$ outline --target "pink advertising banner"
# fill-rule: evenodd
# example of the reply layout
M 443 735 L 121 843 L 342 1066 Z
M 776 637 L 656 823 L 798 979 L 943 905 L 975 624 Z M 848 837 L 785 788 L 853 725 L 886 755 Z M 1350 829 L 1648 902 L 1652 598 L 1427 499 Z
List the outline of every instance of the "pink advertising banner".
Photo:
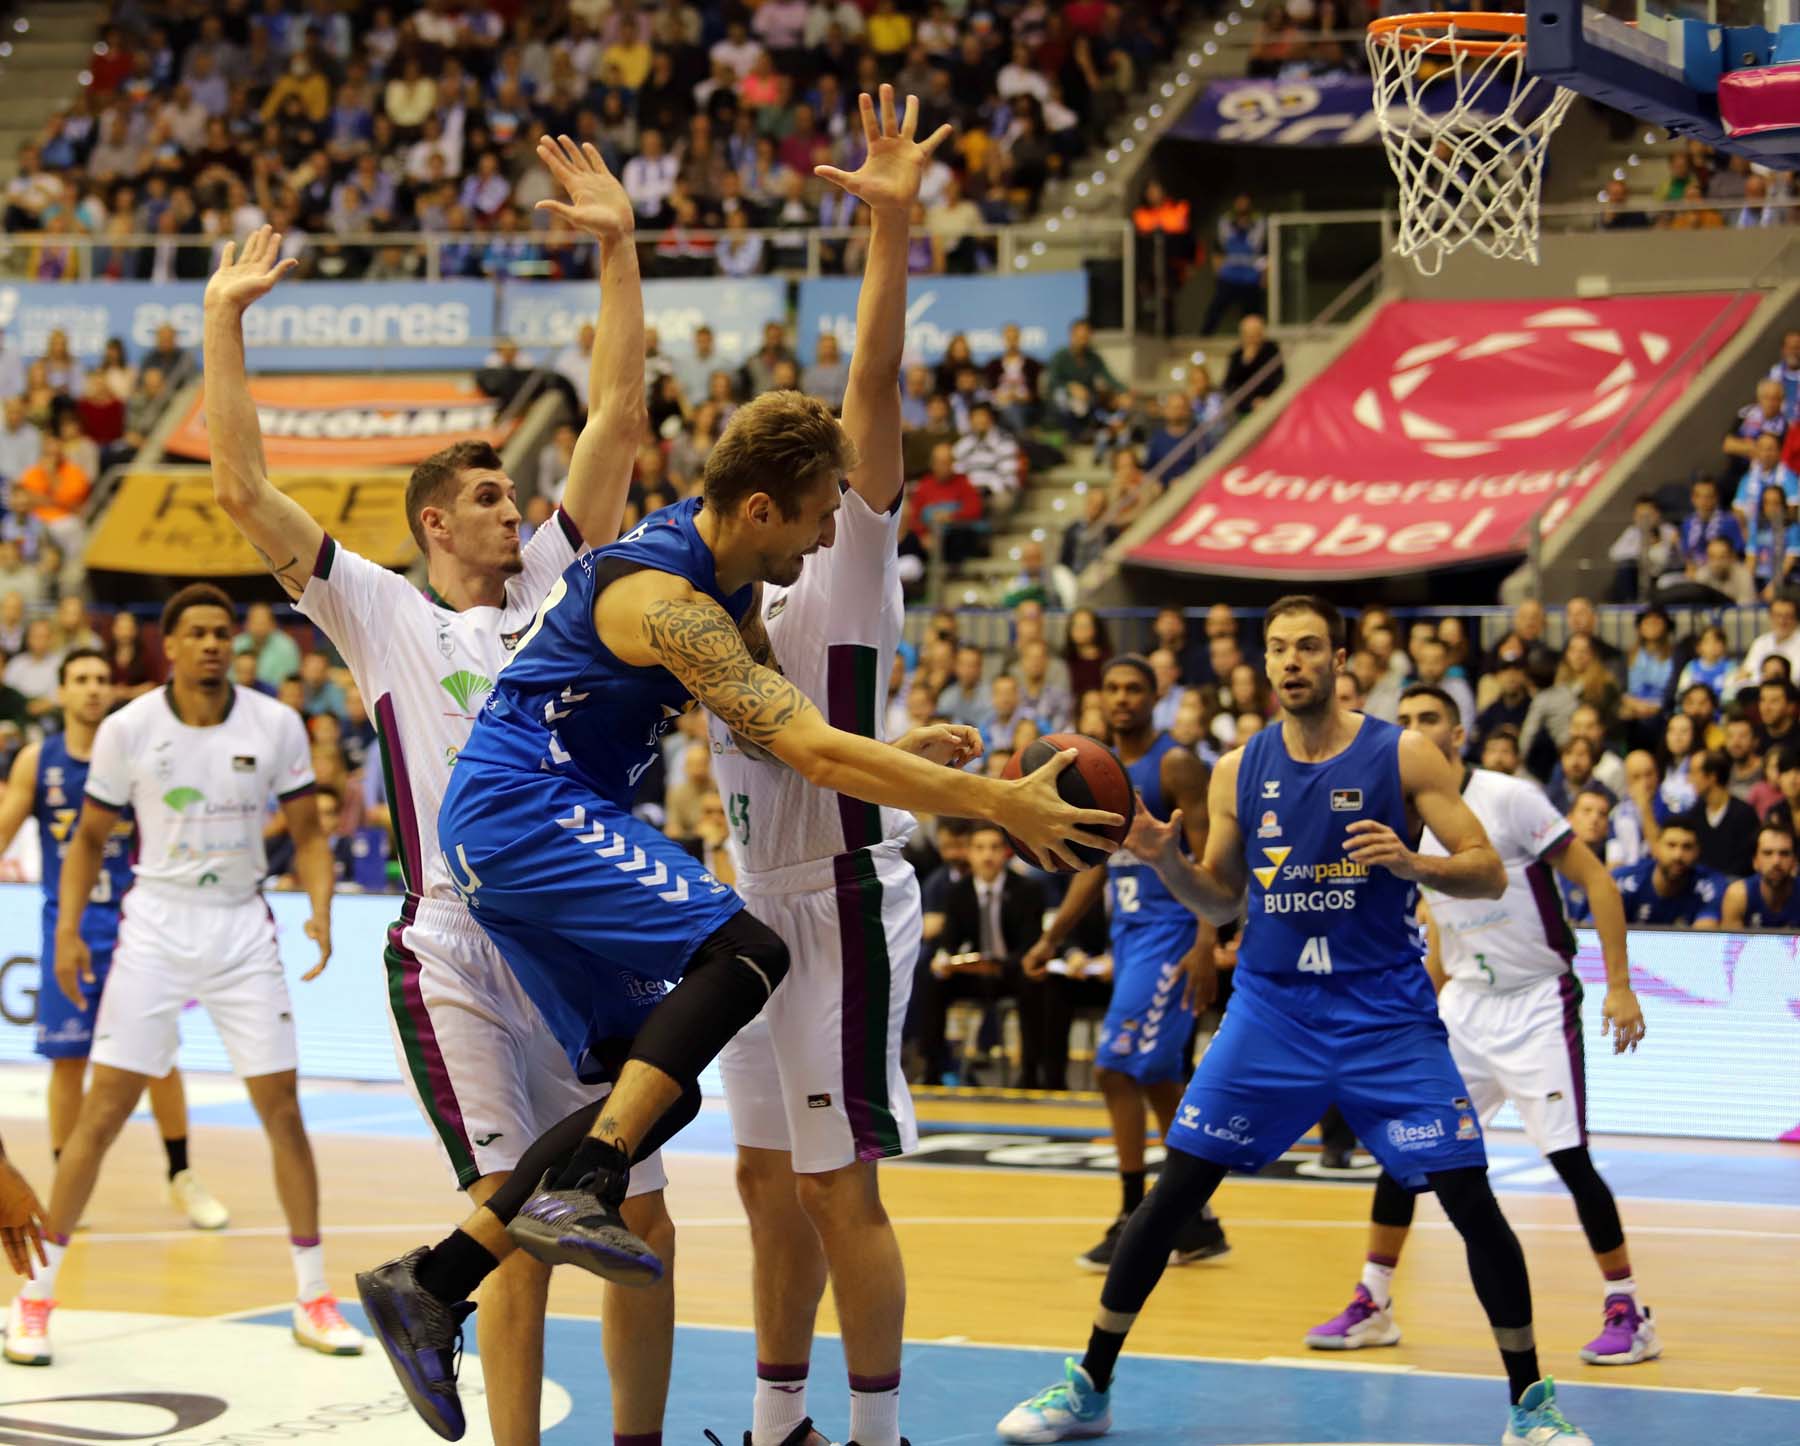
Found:
M 1496 559 L 1524 551 L 1528 523 L 1549 502 L 1552 529 L 1646 428 L 1671 405 L 1761 299 L 1740 293 L 1579 301 L 1389 302 L 1342 355 L 1290 401 L 1274 426 L 1242 457 L 1205 481 L 1176 519 L 1130 553 L 1131 563 L 1221 574 L 1330 579 L 1428 570 Z

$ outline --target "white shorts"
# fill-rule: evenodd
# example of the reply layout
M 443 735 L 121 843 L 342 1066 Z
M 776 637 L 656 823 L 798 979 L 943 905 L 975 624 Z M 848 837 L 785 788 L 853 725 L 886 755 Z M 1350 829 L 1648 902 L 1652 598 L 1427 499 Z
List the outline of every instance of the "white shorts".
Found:
M 539 1014 L 492 943 L 462 903 L 409 897 L 389 933 L 385 954 L 391 1027 L 403 1074 L 461 1189 L 486 1175 L 512 1171 L 529 1145 L 552 1125 L 606 1094 L 606 1088 L 582 1084 Z M 666 1183 L 660 1152 L 633 1169 L 629 1195 L 663 1189 Z
M 91 1062 L 160 1079 L 176 1064 L 180 1041 L 180 1014 L 190 1000 L 204 1005 L 239 1077 L 248 1079 L 297 1069 L 298 1058 L 291 1002 L 283 972 L 272 915 L 260 895 L 237 904 L 194 904 L 177 891 L 138 884 L 123 900 L 118 941 L 94 1026 Z
M 1448 1031 L 1453 1056 L 1484 1126 L 1489 1124 L 1505 1102 L 1512 1101 L 1533 1144 L 1545 1155 L 1586 1144 L 1584 1046 L 1580 1013 L 1582 987 L 1574 973 L 1547 977 L 1523 988 L 1499 992 L 1461 980 L 1450 980 L 1439 995 L 1439 1011 Z
M 741 1146 L 791 1152 L 794 1171 L 813 1174 L 908 1153 L 918 1148 L 917 1125 L 900 1060 L 901 1036 L 923 930 L 917 877 L 894 843 L 739 882 L 750 912 L 788 944 L 791 959 L 789 974 L 760 1015 L 728 1044 L 719 1059 L 735 1141 Z

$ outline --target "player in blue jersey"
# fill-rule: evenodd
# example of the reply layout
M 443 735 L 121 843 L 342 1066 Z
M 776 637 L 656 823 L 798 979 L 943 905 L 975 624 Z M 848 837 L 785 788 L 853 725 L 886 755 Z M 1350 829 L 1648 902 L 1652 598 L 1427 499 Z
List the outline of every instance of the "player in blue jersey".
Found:
M 1728 879 L 1699 865 L 1699 836 L 1695 821 L 1689 814 L 1673 816 L 1662 824 L 1650 857 L 1613 870 L 1630 923 L 1644 925 L 1683 925 L 1701 929 L 1719 928 Z
M 1154 869 L 1122 849 L 1105 864 L 1078 875 L 1037 944 L 1023 956 L 1021 967 L 1028 976 L 1040 979 L 1076 927 L 1105 892 L 1110 912 L 1112 994 L 1096 1043 L 1096 1081 L 1106 1102 L 1122 1185 L 1122 1208 L 1100 1242 L 1076 1260 L 1081 1269 L 1103 1272 L 1109 1267 L 1125 1222 L 1144 1196 L 1147 1108 L 1154 1112 L 1165 1139 L 1173 1125 L 1182 1090 L 1187 1046 L 1198 1010 L 1207 1007 L 1217 986 L 1212 954 L 1217 935 L 1211 923 L 1197 919 L 1161 883 Z M 1174 809 L 1182 813 L 1185 845 L 1195 858 L 1205 851 L 1208 771 L 1195 754 L 1152 723 L 1157 681 L 1149 661 L 1135 654 L 1110 659 L 1103 671 L 1101 690 L 1114 746 L 1137 793 L 1137 807 L 1165 820 Z M 1227 1253 L 1224 1233 L 1208 1207 L 1197 1214 L 1175 1244 L 1171 1263 L 1183 1265 Z
M 1727 930 L 1762 930 L 1800 933 L 1800 890 L 1795 887 L 1796 859 L 1794 834 L 1786 825 L 1765 823 L 1759 831 L 1751 876 L 1729 883 L 1722 904 L 1722 927 Z
M 7 848 L 28 818 L 38 822 L 44 904 L 36 1051 L 52 1062 L 47 1098 L 50 1147 L 58 1157 L 75 1126 L 83 1095 L 95 1012 L 117 940 L 122 898 L 131 885 L 135 829 L 127 809 L 104 849 L 102 872 L 80 926 L 94 962 L 91 979 L 60 978 L 56 971 L 55 935 L 62 859 L 80 811 L 94 735 L 110 704 L 113 690 L 109 661 L 96 649 L 72 650 L 61 662 L 59 699 L 65 726 L 39 744 L 29 744 L 17 754 L 0 805 L 0 852 Z M 150 1083 L 148 1093 L 167 1156 L 170 1200 L 199 1229 L 218 1229 L 228 1224 L 229 1214 L 189 1168 L 185 1094 L 178 1069 Z
M 1502 861 L 1458 791 L 1458 776 L 1428 739 L 1340 706 L 1334 677 L 1345 665 L 1344 628 L 1335 606 L 1318 597 L 1287 597 L 1271 605 L 1265 619 L 1266 666 L 1282 717 L 1221 760 L 1210 779 L 1207 848 L 1198 866 L 1182 851 L 1178 815 L 1164 824 L 1141 812 L 1128 843 L 1191 910 L 1221 926 L 1247 911 L 1230 1006 L 1182 1101 L 1161 1176 L 1124 1228 L 1085 1355 L 1066 1363 L 1064 1379 L 1010 1411 L 997 1428 L 1007 1442 L 1045 1442 L 1102 1435 L 1109 1429 L 1112 1376 L 1127 1334 L 1162 1274 L 1177 1236 L 1232 1169 L 1256 1171 L 1275 1159 L 1334 1103 L 1391 1175 L 1409 1189 L 1432 1188 L 1467 1248 L 1471 1276 L 1505 1364 L 1511 1404 L 1502 1446 L 1592 1446 L 1556 1408 L 1553 1383 L 1539 1379 L 1525 1256 L 1488 1185 L 1481 1131 L 1439 1018 L 1417 915 L 1420 884 L 1453 898 L 1498 899 L 1507 885 Z M 1443 855 L 1416 852 L 1426 827 L 1443 847 Z
M 680 714 L 697 700 L 737 734 L 740 747 L 778 758 L 817 786 L 874 803 L 937 815 L 988 816 L 1035 852 L 1075 864 L 1074 843 L 1111 851 L 1111 842 L 1087 830 L 1122 823 L 1118 815 L 1064 804 L 1055 783 L 1074 750 L 1019 781 L 973 776 L 827 724 L 817 708 L 770 666 L 758 589 L 796 583 L 810 553 L 830 545 L 855 449 L 827 405 L 794 391 L 771 391 L 740 407 L 706 461 L 701 495 L 657 512 L 617 543 L 579 558 L 555 584 L 498 680 L 454 768 L 439 819 L 440 843 L 462 894 L 583 1078 L 616 1080 L 603 1108 L 573 1136 L 560 1124 L 531 1145 L 506 1185 L 435 1248 L 380 1268 L 397 1328 L 381 1331 L 384 1348 L 422 1396 L 453 1398 L 455 1317 L 481 1280 L 516 1246 L 550 1263 L 574 1263 L 626 1284 L 657 1279 L 663 1266 L 618 1215 L 631 1164 L 698 1110 L 698 1074 L 763 1006 L 787 972 L 787 947 L 691 856 L 629 811 L 639 781 Z M 859 177 L 917 161 L 916 102 L 898 124 L 885 89 L 880 127 L 865 99 L 869 153 Z

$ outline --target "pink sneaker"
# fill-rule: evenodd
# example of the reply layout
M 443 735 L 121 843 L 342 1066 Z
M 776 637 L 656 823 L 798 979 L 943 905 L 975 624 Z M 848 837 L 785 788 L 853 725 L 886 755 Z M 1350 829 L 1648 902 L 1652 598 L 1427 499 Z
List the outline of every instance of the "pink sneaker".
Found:
M 1624 1294 L 1615 1294 L 1606 1297 L 1602 1332 L 1580 1351 L 1583 1362 L 1598 1365 L 1627 1365 L 1657 1358 L 1662 1352 L 1648 1309 L 1639 1307 L 1634 1297 Z
M 1304 1342 L 1311 1349 L 1341 1351 L 1397 1345 L 1402 1334 L 1391 1316 L 1391 1301 L 1388 1310 L 1378 1307 L 1368 1289 L 1359 1282 L 1351 1302 L 1338 1316 L 1308 1332 Z

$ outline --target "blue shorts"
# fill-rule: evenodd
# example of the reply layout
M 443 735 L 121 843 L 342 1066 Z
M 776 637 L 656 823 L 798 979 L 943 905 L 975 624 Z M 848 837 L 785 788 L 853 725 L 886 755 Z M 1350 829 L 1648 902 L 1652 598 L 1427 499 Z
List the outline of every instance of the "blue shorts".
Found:
M 1186 1004 L 1186 978 L 1180 962 L 1195 944 L 1196 926 L 1191 915 L 1163 923 L 1139 927 L 1122 934 L 1114 944 L 1112 996 L 1096 1042 L 1095 1067 L 1126 1074 L 1145 1085 L 1180 1079 L 1195 1016 Z
M 40 985 L 38 995 L 35 1052 L 44 1057 L 85 1059 L 89 1055 L 97 1007 L 111 963 L 112 949 L 93 949 L 91 958 L 94 983 L 81 985 L 86 1007 L 77 1010 L 63 992 L 55 977 L 55 940 L 53 927 L 46 927 L 42 943 Z
M 695 949 L 744 906 L 740 898 L 705 871 L 700 862 L 652 827 L 567 776 L 486 768 L 463 761 L 454 770 L 440 817 L 440 840 L 451 873 L 476 918 L 505 959 L 581 1078 L 593 1082 L 604 1076 L 599 1060 L 635 1036 L 645 1016 L 680 978 Z
M 1268 976 L 1239 967 L 1225 1018 L 1189 1084 L 1166 1142 L 1172 1147 L 1237 1170 L 1256 1171 L 1276 1159 L 1335 1103 L 1364 1145 L 1397 1180 L 1416 1191 L 1431 1172 L 1486 1164 L 1480 1124 L 1453 1059 L 1426 969 L 1411 965 L 1335 976 Z

